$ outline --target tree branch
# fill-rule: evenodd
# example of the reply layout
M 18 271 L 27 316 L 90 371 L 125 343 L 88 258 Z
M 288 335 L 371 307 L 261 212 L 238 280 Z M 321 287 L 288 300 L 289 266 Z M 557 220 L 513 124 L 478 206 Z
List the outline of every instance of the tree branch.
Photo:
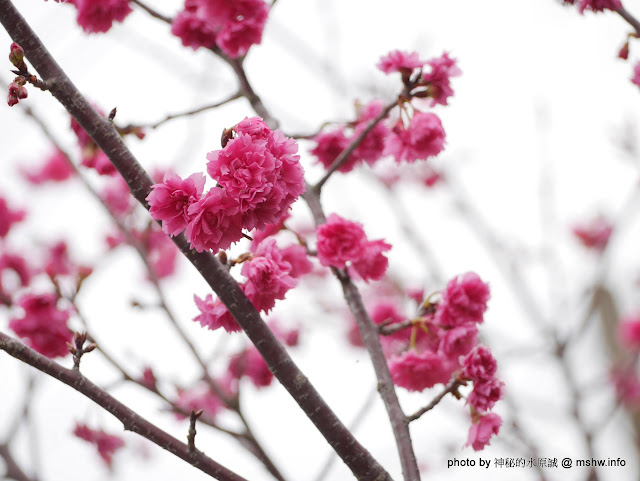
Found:
M 331 269 L 342 285 L 344 297 L 357 324 L 363 341 L 371 358 L 378 383 L 378 390 L 388 412 L 395 438 L 400 458 L 405 481 L 420 481 L 420 476 L 415 455 L 413 448 L 407 419 L 400 405 L 378 335 L 378 328 L 369 317 L 357 288 L 347 273 L 335 268 Z M 304 197 L 312 212 L 316 226 L 323 224 L 326 220 L 318 194 L 313 189 L 307 191 Z
M 384 119 L 393 108 L 398 105 L 397 99 L 386 106 L 367 126 L 338 156 L 331 165 L 326 173 L 313 187 L 314 192 L 319 195 L 323 186 L 333 173 L 341 167 L 345 163 L 356 148 L 361 144 L 364 139 L 382 119 Z
M 429 404 L 422 408 L 412 415 L 408 416 L 409 423 L 418 419 L 427 412 L 433 409 L 447 394 L 456 392 L 457 389 L 461 384 L 455 376 L 447 385 L 444 390 L 439 393 Z
M 136 433 L 142 436 L 219 481 L 246 481 L 246 479 L 231 471 L 200 452 L 190 452 L 188 446 L 159 428 L 139 415 L 83 376 L 79 371 L 65 368 L 0 331 L 0 349 L 15 358 L 66 384 L 76 390 L 102 407 L 122 422 L 125 429 Z
M 364 481 L 388 481 L 392 479 L 386 471 L 356 439 L 337 417 L 306 377 L 300 370 L 246 297 L 237 283 L 213 255 L 209 252 L 199 253 L 191 250 L 184 236 L 180 235 L 171 239 L 196 268 L 226 306 L 261 354 L 270 370 L 296 401 L 305 413 L 358 479 Z M 24 50 L 27 58 L 45 81 L 50 82 L 52 95 L 59 101 L 106 154 L 127 183 L 133 196 L 148 209 L 146 198 L 151 189 L 152 181 L 124 143 L 112 123 L 98 114 L 81 94 L 59 66 L 10 0 L 0 0 L 0 21 L 14 41 L 20 44 Z
M 637 19 L 623 7 L 615 10 L 619 15 L 633 27 L 638 35 L 640 35 L 640 21 Z

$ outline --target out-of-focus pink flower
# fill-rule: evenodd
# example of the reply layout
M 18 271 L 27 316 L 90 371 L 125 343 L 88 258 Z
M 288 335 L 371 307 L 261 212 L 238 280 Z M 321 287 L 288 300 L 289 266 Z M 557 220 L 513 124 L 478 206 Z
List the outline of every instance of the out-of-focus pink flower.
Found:
M 179 251 L 176 245 L 162 232 L 154 225 L 152 229 L 146 233 L 145 249 L 147 254 L 147 262 L 157 278 L 162 279 L 171 276 L 175 271 Z
M 387 138 L 387 142 L 384 153 L 387 155 L 393 155 L 397 162 L 405 161 L 411 162 L 436 156 L 444 149 L 445 139 L 445 132 L 438 116 L 432 113 L 428 113 L 416 112 L 410 122 L 407 129 L 401 119 L 398 121 L 392 130 L 392 134 Z
M 109 180 L 100 193 L 100 197 L 104 202 L 109 210 L 111 212 L 117 216 L 121 216 L 131 211 L 131 210 L 135 205 L 135 200 L 131 194 L 128 186 L 121 176 L 115 176 Z
M 22 317 L 15 317 L 10 320 L 9 326 L 20 338 L 24 339 L 27 345 L 45 356 L 52 358 L 65 356 L 69 354 L 67 343 L 72 341 L 73 335 L 67 326 L 69 315 L 67 311 L 58 309 L 56 296 L 52 294 L 24 294 L 15 304 L 24 310 Z
M 48 251 L 48 257 L 45 266 L 45 272 L 52 278 L 53 278 L 59 275 L 66 275 L 71 274 L 74 270 L 74 264 L 72 263 L 68 253 L 68 247 L 65 241 L 61 240 L 51 246 Z
M 298 278 L 310 273 L 313 269 L 313 265 L 309 259 L 308 259 L 306 246 L 298 245 L 291 245 L 281 250 L 283 261 L 288 262 L 291 266 L 289 273 L 293 278 Z
M 469 432 L 468 439 L 465 446 L 472 446 L 475 452 L 482 450 L 489 444 L 491 436 L 497 435 L 502 424 L 502 420 L 498 414 L 490 413 L 479 417 L 472 423 Z
M 639 87 L 640 87 L 640 62 L 637 62 L 634 67 L 633 76 L 631 80 L 631 82 Z
M 399 72 L 408 77 L 414 69 L 422 67 L 425 63 L 419 59 L 419 56 L 417 52 L 408 52 L 399 50 L 395 50 L 382 57 L 376 66 L 386 74 L 397 72 Z
M 117 171 L 115 167 L 104 152 L 94 143 L 90 143 L 82 149 L 82 156 L 81 165 L 85 166 L 85 167 L 94 169 L 99 175 L 110 176 L 117 174 Z
M 359 159 L 363 160 L 372 166 L 383 154 L 387 137 L 391 134 L 391 129 L 384 123 L 380 120 L 364 138 L 355 150 L 352 155 Z M 353 137 L 356 138 L 364 132 L 369 125 L 384 109 L 385 105 L 383 100 L 373 100 L 362 109 L 358 117 L 354 130 Z
M 228 368 L 229 374 L 234 378 L 239 380 L 243 377 L 248 377 L 257 388 L 269 386 L 273 379 L 273 375 L 268 368 L 266 363 L 255 347 L 251 346 L 231 358 Z
M 145 386 L 150 389 L 155 391 L 157 388 L 157 381 L 156 377 L 152 368 L 148 366 L 146 366 L 143 371 L 142 376 L 139 381 Z
M 28 168 L 21 168 L 20 172 L 25 179 L 32 184 L 36 185 L 48 182 L 62 182 L 70 178 L 74 173 L 73 169 L 69 164 L 68 160 L 63 152 L 56 148 L 45 160 L 43 164 L 37 168 L 32 167 Z
M 185 234 L 192 248 L 200 252 L 211 249 L 215 252 L 220 249 L 226 249 L 233 243 L 242 238 L 242 218 L 239 211 L 238 203 L 227 195 L 224 189 L 214 188 L 198 201 L 190 205 L 187 214 L 190 220 L 186 228 Z
M 187 413 L 192 411 L 204 410 L 203 414 L 204 418 L 213 421 L 218 413 L 226 407 L 225 403 L 221 399 L 211 388 L 207 382 L 202 381 L 187 389 L 178 389 L 178 396 L 175 402 L 177 407 Z M 235 395 L 234 390 L 228 381 L 224 380 L 214 380 L 217 386 L 225 396 L 231 398 Z M 186 416 L 182 413 L 176 413 L 177 419 L 184 419 Z
M 129 0 L 73 0 L 73 2 L 66 2 L 75 4 L 78 11 L 77 16 L 77 22 L 83 29 L 87 33 L 103 33 L 108 31 L 112 26 L 115 21 L 122 22 L 132 11 L 129 5 Z
M 386 272 L 388 265 L 388 259 L 383 253 L 391 249 L 392 246 L 382 240 L 375 240 L 373 241 L 367 241 L 363 247 L 362 251 L 359 258 L 354 260 L 351 265 L 349 271 L 354 277 L 359 278 L 365 281 L 374 280 L 379 280 L 383 278 Z
M 634 370 L 622 368 L 617 368 L 612 370 L 611 375 L 611 380 L 614 386 L 618 399 L 627 406 L 637 408 L 640 404 L 640 380 L 637 374 Z
M 487 303 L 490 297 L 489 286 L 481 280 L 479 276 L 472 272 L 467 272 L 449 281 L 446 288 L 442 293 L 442 298 L 438 305 L 435 316 L 435 322 L 446 327 L 452 327 L 463 324 L 472 323 L 483 323 L 483 315 L 487 308 Z
M 108 467 L 111 468 L 113 461 L 113 457 L 116 452 L 125 445 L 124 441 L 119 437 L 115 435 L 109 434 L 102 430 L 95 430 L 90 428 L 84 424 L 77 423 L 73 432 L 73 434 L 79 438 L 96 445 L 98 453 Z
M 29 265 L 24 257 L 5 250 L 0 256 L 0 303 L 11 304 L 11 299 L 17 289 L 28 286 L 32 277 L 35 273 Z M 3 272 L 6 270 L 12 270 L 17 276 L 17 283 L 6 282 L 7 278 L 3 279 Z M 3 280 L 5 281 L 3 285 Z
M 223 303 L 218 299 L 214 302 L 211 294 L 208 294 L 204 300 L 200 299 L 198 296 L 194 295 L 194 300 L 201 313 L 193 319 L 198 322 L 204 327 L 214 330 L 222 327 L 228 332 L 239 332 L 241 328 Z
M 480 382 L 474 382 L 474 386 L 472 392 L 467 397 L 467 403 L 473 407 L 476 411 L 485 412 L 491 409 L 503 396 L 503 383 L 495 378 Z
M 410 350 L 393 357 L 388 362 L 391 375 L 394 383 L 410 391 L 422 391 L 427 388 L 430 388 L 439 383 L 445 384 L 449 381 L 452 371 L 439 355 L 431 351 L 424 351 L 420 354 L 414 350 Z
M 189 221 L 188 208 L 193 204 L 201 199 L 205 183 L 205 176 L 201 173 L 195 173 L 183 180 L 177 174 L 167 173 L 164 177 L 163 182 L 152 186 L 152 191 L 146 199 L 149 203 L 151 216 L 156 220 L 162 221 L 162 231 L 169 235 L 174 236 L 179 234 L 186 228 Z
M 579 0 L 578 7 L 579 12 L 583 15 L 585 10 L 596 12 L 601 12 L 607 9 L 611 10 L 615 10 L 622 7 L 620 0 Z
M 589 221 L 581 224 L 577 224 L 573 226 L 572 231 L 576 237 L 585 247 L 599 251 L 604 250 L 613 232 L 613 224 L 606 218 L 602 216 L 599 216 Z
M 461 75 L 461 71 L 456 64 L 456 60 L 449 57 L 448 53 L 445 52 L 441 57 L 435 58 L 425 63 L 431 67 L 431 71 L 424 74 L 423 80 L 428 82 L 427 92 L 431 100 L 431 107 L 435 106 L 436 104 L 447 105 L 448 98 L 454 94 L 450 84 L 450 78 Z
M 26 211 L 21 209 L 15 210 L 11 209 L 8 205 L 7 201 L 2 197 L 0 197 L 0 238 L 5 238 L 11 229 L 12 225 L 23 220 L 26 215 Z
M 463 375 L 465 378 L 477 383 L 487 382 L 494 378 L 497 371 L 497 363 L 489 349 L 483 346 L 479 346 L 467 355 L 463 362 Z
M 318 145 L 310 151 L 327 170 L 337 158 L 341 152 L 345 150 L 350 145 L 350 139 L 345 136 L 343 129 L 338 129 L 327 132 L 321 132 L 312 139 Z M 352 153 L 348 158 L 337 170 L 344 173 L 351 171 L 360 163 L 361 159 Z
M 640 351 L 640 314 L 636 314 L 638 315 L 625 317 L 618 326 L 618 338 L 621 344 L 630 349 L 636 351 Z
M 335 214 L 328 215 L 327 222 L 317 227 L 317 252 L 318 258 L 323 265 L 344 268 L 346 263 L 355 259 L 359 259 L 367 241 L 365 232 L 361 224 L 347 220 Z
M 177 16 L 172 25 L 172 33 L 182 40 L 183 45 L 194 48 L 218 46 L 227 56 L 234 58 L 245 55 L 250 47 L 261 42 L 262 34 L 267 18 L 269 9 L 266 3 L 262 0 L 185 0 L 185 10 Z

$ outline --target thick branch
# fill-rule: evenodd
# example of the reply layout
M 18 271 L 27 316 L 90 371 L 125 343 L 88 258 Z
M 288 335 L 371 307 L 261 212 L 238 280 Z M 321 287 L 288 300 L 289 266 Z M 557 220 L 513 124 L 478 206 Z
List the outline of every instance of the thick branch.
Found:
M 274 375 L 288 391 L 357 478 L 363 481 L 388 481 L 392 478 L 341 422 L 300 370 L 261 318 L 230 274 L 210 252 L 198 253 L 191 250 L 183 235 L 173 238 L 177 246 L 196 268 L 226 306 L 258 350 Z M 43 79 L 51 83 L 51 92 L 106 154 L 127 183 L 133 196 L 148 209 L 146 198 L 153 182 L 125 145 L 112 123 L 98 114 L 81 94 L 55 61 L 10 0 L 0 0 L 0 20 L 13 40 L 21 45 L 27 57 Z
M 125 430 L 134 432 L 142 436 L 207 474 L 220 481 L 246 481 L 246 479 L 234 473 L 200 452 L 190 452 L 188 446 L 159 428 L 139 415 L 83 376 L 79 371 L 65 368 L 0 331 L 0 349 L 13 357 L 22 361 L 70 386 L 105 409 L 123 423 Z

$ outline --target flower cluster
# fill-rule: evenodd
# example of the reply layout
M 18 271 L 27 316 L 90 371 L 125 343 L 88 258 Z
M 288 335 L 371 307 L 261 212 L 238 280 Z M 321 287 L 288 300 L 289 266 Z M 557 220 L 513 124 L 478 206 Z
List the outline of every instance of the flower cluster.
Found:
M 99 455 L 108 467 L 112 468 L 113 458 L 114 454 L 125 445 L 124 441 L 119 437 L 115 435 L 109 434 L 102 430 L 95 430 L 90 428 L 84 424 L 77 423 L 74 429 L 73 433 L 76 437 L 95 445 Z
M 387 74 L 400 73 L 405 87 L 404 92 L 397 101 L 404 114 L 399 115 L 396 120 L 380 118 L 385 108 L 384 101 L 374 100 L 358 110 L 358 116 L 354 122 L 320 133 L 313 139 L 317 145 L 310 151 L 326 169 L 330 167 L 342 152 L 364 132 L 372 122 L 377 122 L 351 154 L 341 164 L 338 170 L 342 172 L 349 172 L 364 161 L 371 166 L 384 156 L 393 156 L 397 162 L 411 162 L 436 156 L 444 149 L 445 139 L 445 132 L 438 116 L 430 112 L 422 112 L 413 105 L 408 110 L 404 104 L 409 103 L 414 99 L 429 99 L 428 105 L 432 107 L 437 104 L 446 105 L 453 94 L 450 78 L 462 74 L 455 61 L 446 52 L 440 57 L 426 61 L 420 60 L 417 52 L 404 52 L 396 50 L 382 57 L 377 67 Z
M 57 305 L 58 298 L 53 294 L 24 294 L 15 304 L 23 310 L 22 316 L 12 318 L 9 323 L 9 328 L 13 330 L 20 338 L 25 339 L 27 345 L 45 356 L 52 358 L 65 356 L 70 353 L 66 344 L 72 340 L 73 335 L 67 326 L 69 315 L 68 311 L 59 309 Z
M 19 75 L 9 84 L 7 102 L 9 106 L 13 106 L 17 104 L 19 100 L 27 98 L 28 94 L 25 85 L 27 81 L 26 77 Z M 9 61 L 16 67 L 18 71 L 27 73 L 28 69 L 24 61 L 24 51 L 17 43 L 13 42 L 10 46 Z
M 164 231 L 171 235 L 177 235 L 183 230 L 193 249 L 199 251 L 225 249 L 242 237 L 242 229 L 264 229 L 269 225 L 278 223 L 298 197 L 305 191 L 304 172 L 299 162 L 296 142 L 286 137 L 279 131 L 273 131 L 258 117 L 244 119 L 232 129 L 234 136 L 226 140 L 223 149 L 208 153 L 207 173 L 218 182 L 216 187 L 203 194 L 205 179 L 201 174 L 195 174 L 184 180 L 175 175 L 165 176 L 163 183 L 154 185 L 151 193 L 147 198 L 153 218 L 162 221 Z
M 269 312 L 275 305 L 276 300 L 284 299 L 287 292 L 297 285 L 297 279 L 311 271 L 312 265 L 306 257 L 306 250 L 303 246 L 293 245 L 283 249 L 279 248 L 274 238 L 267 238 L 260 242 L 253 250 L 251 254 L 243 256 L 242 268 L 241 273 L 246 279 L 240 286 L 247 297 L 258 311 Z M 222 327 L 229 332 L 235 332 L 241 329 L 224 304 L 219 300 L 214 301 L 210 293 L 204 300 L 194 296 L 195 303 L 201 313 L 193 320 L 212 330 Z
M 388 264 L 388 260 L 384 254 L 392 246 L 381 240 L 369 241 L 361 224 L 347 220 L 335 214 L 328 215 L 327 222 L 317 227 L 317 256 L 322 265 L 335 267 L 341 269 L 348 268 L 350 274 L 365 281 L 374 280 L 380 280 L 385 274 Z
M 234 58 L 245 55 L 251 46 L 255 44 L 260 44 L 269 11 L 267 4 L 262 0 L 185 0 L 184 10 L 178 14 L 172 25 L 172 33 L 180 38 L 184 46 L 196 49 L 200 47 L 211 48 L 216 47 L 229 57 Z
M 384 308 L 380 304 L 372 312 L 372 320 L 378 324 L 384 323 L 393 332 L 384 344 L 389 358 L 388 364 L 394 383 L 410 391 L 419 391 L 455 380 L 462 385 L 472 382 L 474 387 L 466 399 L 471 408 L 473 423 L 467 444 L 478 450 L 488 443 L 487 433 L 497 432 L 499 417 L 486 414 L 502 396 L 503 383 L 496 378 L 497 364 L 487 347 L 477 346 L 478 324 L 482 323 L 490 295 L 489 288 L 475 273 L 468 272 L 451 280 L 441 295 L 440 301 L 435 305 L 428 301 L 422 305 L 421 316 L 403 324 L 403 317 L 392 303 Z M 411 333 L 406 329 L 394 330 L 394 325 L 410 327 Z

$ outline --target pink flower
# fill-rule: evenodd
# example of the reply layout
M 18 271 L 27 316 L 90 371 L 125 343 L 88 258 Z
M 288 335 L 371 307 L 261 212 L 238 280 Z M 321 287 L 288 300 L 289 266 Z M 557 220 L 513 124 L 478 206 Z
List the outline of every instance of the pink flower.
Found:
M 388 259 L 382 254 L 393 247 L 382 240 L 376 240 L 374 241 L 368 241 L 365 243 L 358 259 L 353 260 L 349 270 L 350 274 L 357 278 L 358 277 L 365 281 L 374 280 L 379 280 L 383 278 L 386 272 L 388 265 Z
M 425 73 L 423 77 L 424 81 L 428 82 L 428 95 L 431 99 L 431 107 L 435 106 L 436 104 L 447 105 L 447 100 L 454 92 L 450 85 L 450 78 L 461 75 L 461 70 L 457 67 L 455 59 L 450 58 L 446 52 L 441 57 L 432 59 L 427 62 L 431 69 L 430 73 Z
M 490 413 L 480 417 L 473 422 L 469 431 L 468 439 L 464 446 L 472 446 L 475 451 L 479 451 L 484 449 L 488 445 L 492 435 L 497 435 L 502 424 L 502 420 L 498 414 Z
M 605 249 L 613 232 L 613 224 L 606 218 L 602 216 L 598 216 L 590 221 L 585 223 L 574 225 L 572 229 L 573 233 L 583 245 L 587 248 L 593 249 L 600 252 Z
M 162 231 L 169 235 L 175 236 L 181 233 L 186 228 L 189 221 L 188 209 L 193 204 L 201 199 L 206 179 L 202 173 L 196 173 L 183 180 L 177 174 L 167 173 L 164 177 L 163 183 L 152 185 L 152 191 L 146 199 L 150 206 L 150 213 L 154 219 L 162 221 Z
M 212 330 L 222 327 L 228 332 L 236 332 L 241 331 L 241 328 L 223 303 L 218 299 L 214 302 L 211 294 L 208 294 L 204 300 L 200 299 L 198 296 L 194 295 L 194 300 L 201 314 L 197 316 L 193 320 L 200 323 L 203 327 L 207 327 Z
M 228 57 L 235 58 L 245 55 L 251 46 L 261 42 L 262 34 L 267 18 L 269 9 L 266 3 L 262 0 L 185 0 L 185 10 L 178 15 L 172 24 L 172 33 L 181 38 L 183 45 L 194 48 L 218 46 Z
M 236 134 L 247 134 L 253 139 L 267 140 L 272 134 L 271 130 L 265 122 L 259 117 L 246 117 L 233 128 Z
M 274 307 L 276 299 L 284 299 L 287 291 L 295 286 L 296 282 L 288 273 L 288 269 L 284 270 L 273 260 L 267 257 L 257 256 L 250 261 L 244 263 L 241 271 L 243 275 L 247 277 L 247 281 L 245 285 L 245 292 L 252 301 L 257 310 L 268 312 Z
M 247 229 L 263 229 L 269 224 L 276 224 L 300 195 L 305 191 L 304 173 L 299 161 L 296 142 L 292 139 L 286 138 L 280 131 L 268 132 L 264 130 L 265 125 L 260 118 L 244 119 L 240 126 L 240 130 L 234 138 L 228 141 L 223 149 L 211 152 L 207 156 L 207 170 L 210 176 L 216 180 L 230 198 L 237 202 L 242 216 L 242 226 Z M 258 126 L 258 130 L 252 130 L 246 126 L 252 121 Z M 246 128 L 249 133 L 242 133 Z
M 631 82 L 639 87 L 640 87 L 640 62 L 638 62 L 634 67 L 634 71 L 633 76 L 631 80 Z
M 70 314 L 66 311 L 58 309 L 56 296 L 52 294 L 25 294 L 15 303 L 25 311 L 21 317 L 15 317 L 10 320 L 9 327 L 21 338 L 25 339 L 27 345 L 42 354 L 50 358 L 63 357 L 69 354 L 66 342 L 71 342 L 73 335 L 66 325 Z
M 383 155 L 386 140 L 392 130 L 380 120 L 375 126 L 366 136 L 356 149 L 353 154 L 356 158 L 361 159 L 372 165 Z M 353 135 L 354 138 L 358 137 L 379 114 L 383 111 L 385 106 L 384 101 L 380 100 L 373 100 L 362 109 L 357 119 Z
M 627 406 L 632 407 L 637 407 L 640 403 L 640 380 L 636 372 L 630 369 L 616 368 L 611 372 L 611 380 L 614 386 L 618 399 Z
M 230 361 L 228 368 L 229 375 L 238 380 L 245 376 L 249 378 L 255 386 L 259 388 L 269 386 L 273 379 L 273 375 L 262 357 L 255 347 L 251 347 L 233 356 Z
M 7 202 L 4 198 L 0 197 L 0 238 L 5 238 L 11 229 L 12 225 L 23 220 L 26 215 L 26 211 L 21 209 L 17 210 L 13 210 L 8 206 Z
M 618 326 L 618 338 L 621 344 L 630 349 L 636 351 L 640 351 L 640 315 L 625 317 Z
M 583 15 L 585 10 L 589 10 L 595 12 L 601 12 L 605 10 L 605 9 L 614 10 L 618 9 L 622 7 L 620 0 L 579 0 L 578 10 Z
M 21 173 L 28 182 L 35 185 L 41 184 L 47 182 L 61 182 L 67 180 L 75 173 L 64 153 L 56 148 L 46 159 L 44 163 L 38 168 L 25 168 L 21 169 Z
M 487 308 L 487 303 L 490 297 L 489 286 L 481 280 L 479 276 L 472 272 L 468 272 L 449 281 L 445 290 L 442 294 L 442 299 L 438 304 L 437 310 L 435 314 L 435 322 L 443 326 L 448 327 L 469 323 L 483 323 L 483 315 Z
M 419 354 L 414 350 L 409 350 L 397 356 L 392 357 L 389 361 L 389 369 L 394 383 L 410 391 L 422 391 L 427 388 L 430 388 L 439 383 L 445 384 L 449 381 L 452 371 L 442 358 L 432 351 L 425 351 Z
M 366 235 L 361 224 L 347 220 L 335 214 L 328 215 L 327 222 L 317 227 L 317 255 L 322 265 L 340 268 L 344 268 L 347 262 L 360 258 L 362 252 L 367 242 Z
M 110 212 L 118 216 L 124 215 L 131 211 L 136 204 L 135 200 L 131 194 L 128 185 L 121 176 L 114 176 L 105 186 L 100 193 L 100 196 L 106 205 Z
M 129 0 L 74 0 L 73 2 L 78 11 L 77 21 L 86 33 L 90 33 L 107 32 L 112 26 L 114 21 L 121 22 L 133 11 L 129 5 Z
M 83 424 L 78 423 L 72 433 L 79 438 L 96 445 L 98 453 L 109 468 L 112 468 L 113 456 L 119 449 L 123 447 L 125 443 L 120 437 L 109 434 L 102 430 L 94 430 Z
M 11 298 L 15 290 L 19 288 L 28 286 L 32 277 L 35 273 L 27 263 L 25 259 L 21 256 L 4 250 L 0 255 L 0 302 L 10 306 Z M 17 277 L 17 283 L 10 283 L 9 279 L 3 275 L 5 270 L 13 270 Z M 8 282 L 11 285 L 7 286 Z
M 144 368 L 142 376 L 139 380 L 140 384 L 141 383 L 149 389 L 154 391 L 157 390 L 157 380 L 153 370 L 151 367 L 148 366 Z
M 331 131 L 320 133 L 313 138 L 317 145 L 311 152 L 326 169 L 330 167 L 342 151 L 343 151 L 350 145 L 350 139 L 345 136 L 343 129 L 340 129 Z M 345 173 L 351 171 L 360 163 L 361 159 L 357 157 L 352 153 L 348 158 L 348 160 L 342 164 L 338 171 Z
M 84 167 L 95 169 L 99 175 L 110 176 L 114 175 L 118 172 L 115 167 L 111 162 L 107 156 L 97 145 L 92 142 L 86 145 L 82 152 L 82 156 L 81 165 L 86 166 Z
M 283 262 L 284 261 L 290 264 L 289 275 L 294 278 L 298 278 L 309 273 L 313 270 L 313 265 L 309 259 L 308 259 L 306 246 L 298 245 L 291 245 L 281 250 Z
M 213 421 L 218 413 L 227 407 L 217 394 L 213 391 L 207 382 L 202 381 L 188 389 L 178 389 L 178 397 L 175 402 L 176 406 L 183 411 L 188 413 L 202 409 L 204 410 L 203 414 L 204 418 Z M 216 380 L 216 385 L 222 390 L 223 394 L 233 398 L 234 395 L 233 390 L 229 383 L 224 381 L 220 382 Z M 176 417 L 183 420 L 186 416 L 181 413 L 176 413 Z
M 485 412 L 489 410 L 494 406 L 496 402 L 503 398 L 503 383 L 497 379 L 493 378 L 492 379 L 480 382 L 474 382 L 474 386 L 472 391 L 467 398 L 467 403 L 473 407 L 476 411 Z
M 76 267 L 71 260 L 68 253 L 68 247 L 65 241 L 61 240 L 52 245 L 48 250 L 48 256 L 44 269 L 49 277 L 54 278 L 60 275 L 68 275 L 76 271 Z
M 175 271 L 176 263 L 179 251 L 176 245 L 155 225 L 151 230 L 146 233 L 144 246 L 147 254 L 147 262 L 157 278 L 162 279 L 171 276 Z
M 398 163 L 404 160 L 411 162 L 421 159 L 426 159 L 437 155 L 444 149 L 445 137 L 445 133 L 440 120 L 434 113 L 428 113 L 416 112 L 411 120 L 408 128 L 406 128 L 400 119 L 393 129 L 393 133 L 388 137 L 385 149 L 385 155 L 393 155 Z
M 192 248 L 200 252 L 211 249 L 215 251 L 228 248 L 231 244 L 242 238 L 242 220 L 239 210 L 238 203 L 227 195 L 224 189 L 214 188 L 198 201 L 190 205 L 187 212 L 189 219 L 185 234 Z
M 497 371 L 497 363 L 489 349 L 483 346 L 479 346 L 466 356 L 463 362 L 463 377 L 477 383 L 487 382 L 493 379 Z
M 471 323 L 457 326 L 444 332 L 442 336 L 439 349 L 442 354 L 457 364 L 460 357 L 468 354 L 477 343 L 478 330 L 475 324 Z
M 414 69 L 422 67 L 425 63 L 420 60 L 417 52 L 408 52 L 397 50 L 395 50 L 390 52 L 386 55 L 380 58 L 377 68 L 387 74 L 398 72 L 402 73 L 403 75 L 410 76 L 410 75 Z

